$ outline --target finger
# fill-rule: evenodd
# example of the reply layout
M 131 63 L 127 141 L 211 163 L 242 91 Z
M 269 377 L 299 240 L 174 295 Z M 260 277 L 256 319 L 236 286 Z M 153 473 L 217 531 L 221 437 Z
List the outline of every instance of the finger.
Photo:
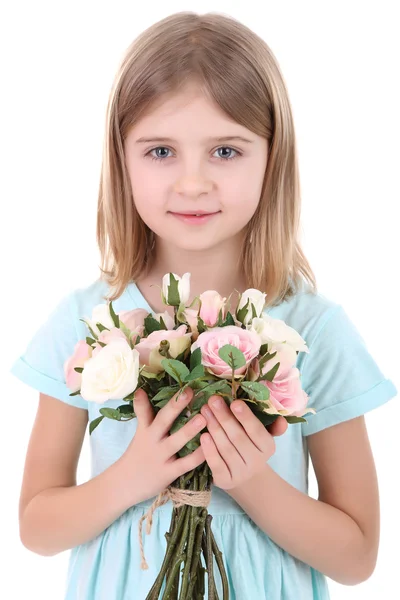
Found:
M 283 435 L 286 431 L 288 427 L 288 423 L 286 419 L 282 416 L 279 416 L 269 427 L 268 425 L 268 430 L 271 435 L 275 437 Z
M 150 401 L 149 401 L 147 393 L 142 389 L 140 388 L 134 392 L 133 408 L 137 418 L 138 422 L 138 427 L 147 427 L 153 422 L 155 413 L 154 409 Z
M 204 452 L 202 446 L 200 446 L 190 454 L 186 456 L 181 458 L 177 458 L 174 462 L 172 468 L 173 473 L 172 476 L 175 479 L 197 467 L 204 463 L 205 457 Z
M 256 447 L 262 452 L 271 454 L 274 450 L 275 443 L 270 433 L 256 416 L 245 402 L 240 400 L 236 400 L 232 402 L 230 407 L 232 411 L 245 430 L 248 436 Z
M 207 427 L 217 448 L 218 452 L 226 464 L 232 477 L 236 474 L 240 472 L 245 464 L 244 458 L 229 438 L 227 434 L 211 410 L 209 405 L 204 405 L 201 411 L 207 420 Z
M 200 414 L 199 414 L 189 420 L 189 422 L 174 433 L 166 438 L 163 443 L 165 445 L 168 456 L 175 454 L 181 449 L 201 431 L 207 424 L 206 419 Z
M 161 439 L 167 435 L 176 419 L 182 412 L 190 402 L 193 396 L 193 391 L 190 387 L 186 387 L 184 393 L 177 392 L 161 410 L 157 413 L 153 422 L 154 432 L 158 439 Z
M 228 480 L 232 479 L 231 473 L 227 465 L 219 453 L 211 435 L 209 433 L 205 433 L 200 436 L 200 442 L 203 449 L 204 455 L 207 462 L 212 472 L 214 479 L 220 478 L 222 480 Z
M 215 429 L 218 436 L 218 429 L 215 424 L 220 425 L 230 441 L 233 445 L 245 463 L 253 461 L 255 457 L 259 452 L 258 448 L 253 442 L 241 424 L 223 400 L 217 396 L 211 397 L 207 406 L 203 406 L 205 412 L 209 407 L 212 411 L 213 417 L 208 425 L 208 429 L 215 439 L 213 431 Z M 225 453 L 220 452 L 225 460 L 231 459 L 229 453 L 225 458 Z M 214 404 L 217 399 L 218 405 Z M 219 448 L 219 443 L 216 444 Z M 237 458 L 234 456 L 234 460 Z

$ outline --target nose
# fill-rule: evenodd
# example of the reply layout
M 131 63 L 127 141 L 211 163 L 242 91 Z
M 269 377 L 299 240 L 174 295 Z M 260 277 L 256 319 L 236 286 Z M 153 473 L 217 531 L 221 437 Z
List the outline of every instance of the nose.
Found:
M 208 193 L 212 191 L 213 185 L 211 181 L 200 175 L 195 175 L 186 175 L 179 178 L 176 182 L 174 186 L 174 192 L 188 197 L 196 197 L 202 194 Z

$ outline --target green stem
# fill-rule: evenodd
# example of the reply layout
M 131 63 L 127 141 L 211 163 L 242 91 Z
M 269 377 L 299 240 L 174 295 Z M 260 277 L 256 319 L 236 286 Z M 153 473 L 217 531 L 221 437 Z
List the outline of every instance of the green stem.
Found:
M 205 557 L 208 575 L 210 572 L 208 558 L 207 541 L 205 533 L 203 531 L 202 544 L 203 554 Z M 215 600 L 219 600 L 219 598 L 216 587 L 214 575 L 213 573 L 213 583 Z
M 198 508 L 194 506 L 190 506 L 190 520 L 189 535 L 187 549 L 186 560 L 183 575 L 181 591 L 179 596 L 179 600 L 185 600 L 188 587 L 189 583 L 189 578 L 195 538 L 196 529 L 199 522 L 198 512 Z M 198 491 L 198 474 L 195 472 L 192 485 L 190 487 L 191 490 Z
M 217 563 L 221 576 L 223 588 L 223 600 L 229 600 L 229 588 L 227 576 L 222 556 L 222 552 L 218 548 L 218 547 L 213 533 L 211 529 L 211 533 L 212 549 L 215 555 Z
M 189 524 L 190 510 L 185 510 L 185 521 L 182 530 L 177 552 L 178 555 L 174 563 L 169 581 L 167 583 L 166 588 L 162 597 L 162 600 L 171 600 L 171 596 L 170 596 L 176 573 L 179 573 L 179 569 L 182 561 L 185 560 L 185 555 L 184 548 L 187 537 L 188 530 Z M 190 508 L 187 504 L 182 507 L 188 509 Z
M 208 515 L 206 519 L 205 527 L 206 531 L 207 549 L 208 576 L 208 596 L 209 600 L 215 600 L 214 594 L 214 590 L 213 561 L 212 542 L 211 537 L 211 526 L 212 516 Z
M 178 509 L 179 514 L 176 521 L 176 525 L 173 530 L 173 533 L 168 540 L 167 547 L 161 569 L 149 593 L 146 598 L 146 600 L 158 600 L 159 595 L 164 577 L 169 566 L 173 555 L 180 531 L 185 518 L 188 506 L 184 505 Z
M 201 548 L 201 541 L 205 523 L 207 515 L 207 509 L 203 508 L 200 513 L 200 519 L 196 534 L 191 568 L 190 575 L 190 582 L 187 597 L 188 598 L 184 600 L 192 600 L 192 596 L 197 577 L 197 569 L 200 558 Z

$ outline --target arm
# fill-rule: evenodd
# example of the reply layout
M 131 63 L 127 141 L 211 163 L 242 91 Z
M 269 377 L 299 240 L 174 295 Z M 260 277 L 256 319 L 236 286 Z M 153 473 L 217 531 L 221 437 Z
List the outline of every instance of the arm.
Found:
M 298 490 L 276 474 L 270 466 L 266 465 L 265 470 L 244 485 L 227 491 L 244 509 L 258 526 L 277 544 L 292 555 L 343 585 L 355 585 L 368 579 L 375 569 L 379 543 L 379 497 L 377 480 L 373 458 L 363 417 L 359 417 L 321 431 L 307 437 L 310 453 L 318 482 L 319 500 L 314 499 Z
M 100 534 L 131 506 L 136 503 L 131 492 L 129 496 L 126 484 L 126 469 L 122 457 L 99 475 L 82 484 L 65 487 L 56 487 L 44 490 L 35 496 L 29 503 L 24 512 L 20 527 L 20 536 L 25 547 L 38 554 L 45 556 L 51 556 L 84 543 L 94 538 Z
M 98 535 L 136 501 L 132 491 L 133 487 L 126 484 L 126 468 L 123 456 L 101 474 L 80 485 L 76 485 L 76 470 L 88 420 L 87 411 L 64 403 L 47 395 L 40 394 L 38 410 L 28 447 L 20 499 L 19 516 L 20 538 L 25 547 L 38 554 L 45 556 L 51 556 L 88 541 Z

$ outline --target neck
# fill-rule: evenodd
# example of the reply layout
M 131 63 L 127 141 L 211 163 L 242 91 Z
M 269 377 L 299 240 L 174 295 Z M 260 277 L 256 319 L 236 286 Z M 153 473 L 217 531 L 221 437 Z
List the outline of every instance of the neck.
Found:
M 161 239 L 157 238 L 153 251 L 154 259 L 152 267 L 145 280 L 161 285 L 162 277 L 167 273 L 172 272 L 180 276 L 187 272 L 191 273 L 190 285 L 191 289 L 190 300 L 207 290 L 215 290 L 227 299 L 235 290 L 242 292 L 249 287 L 247 283 L 241 266 L 242 248 L 242 239 L 236 238 L 229 240 L 214 247 L 199 251 L 182 249 L 164 243 Z

